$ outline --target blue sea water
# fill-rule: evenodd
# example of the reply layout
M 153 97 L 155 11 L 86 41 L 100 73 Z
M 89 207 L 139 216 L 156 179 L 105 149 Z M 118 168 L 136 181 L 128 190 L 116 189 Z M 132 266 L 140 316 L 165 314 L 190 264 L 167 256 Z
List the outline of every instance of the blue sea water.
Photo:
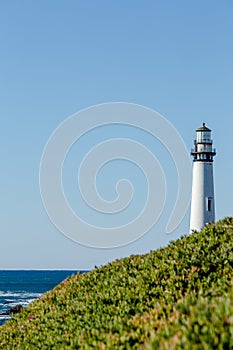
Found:
M 4 313 L 15 305 L 20 304 L 24 307 L 33 301 L 38 298 L 45 292 L 52 289 L 63 280 L 69 276 L 77 273 L 77 271 L 69 270 L 58 270 L 53 271 L 47 270 L 18 270 L 12 271 L 0 270 L 0 314 Z M 11 316 L 0 315 L 0 326 Z

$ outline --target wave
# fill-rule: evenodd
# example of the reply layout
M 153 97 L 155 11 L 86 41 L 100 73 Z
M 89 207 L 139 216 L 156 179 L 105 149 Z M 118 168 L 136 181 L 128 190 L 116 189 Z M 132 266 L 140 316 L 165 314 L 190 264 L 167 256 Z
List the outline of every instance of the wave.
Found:
M 4 291 L 0 291 L 0 298 L 4 298 L 6 301 L 11 301 L 11 299 L 9 300 L 5 299 L 11 297 L 16 298 L 25 298 L 23 299 L 32 298 L 36 298 L 40 297 L 43 293 L 26 292 L 27 291 L 13 292 L 9 291 L 5 292 Z
M 0 314 L 5 312 L 11 308 L 19 304 L 23 306 L 21 307 L 26 307 L 32 302 L 39 298 L 43 293 L 38 293 L 28 292 L 22 291 L 24 292 L 5 292 L 1 291 L 0 294 Z M 2 325 L 13 316 L 9 315 L 0 315 L 0 326 Z
M 11 318 L 11 316 L 9 315 L 0 315 L 0 320 L 6 320 Z

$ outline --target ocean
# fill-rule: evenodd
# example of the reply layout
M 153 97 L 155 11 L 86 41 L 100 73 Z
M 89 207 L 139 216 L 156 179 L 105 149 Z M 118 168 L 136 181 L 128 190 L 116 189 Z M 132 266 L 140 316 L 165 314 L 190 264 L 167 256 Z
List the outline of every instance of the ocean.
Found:
M 43 293 L 52 289 L 63 280 L 69 276 L 77 273 L 77 271 L 71 270 L 14 270 L 16 271 L 8 270 L 0 270 L 0 325 L 2 325 L 11 316 L 1 314 L 5 312 L 18 304 L 22 305 L 24 307 L 36 299 L 40 297 Z

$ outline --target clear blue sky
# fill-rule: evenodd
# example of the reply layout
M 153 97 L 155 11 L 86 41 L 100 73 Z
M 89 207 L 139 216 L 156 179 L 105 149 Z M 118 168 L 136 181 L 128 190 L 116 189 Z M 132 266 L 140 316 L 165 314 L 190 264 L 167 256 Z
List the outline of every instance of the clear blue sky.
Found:
M 174 239 L 188 231 L 189 211 L 179 229 L 170 238 L 158 229 L 150 232 L 136 242 L 121 248 L 105 250 L 84 247 L 67 239 L 53 226 L 45 212 L 41 200 L 38 183 L 39 165 L 44 146 L 54 129 L 66 118 L 83 108 L 104 102 L 121 101 L 137 103 L 151 108 L 159 112 L 173 124 L 182 136 L 188 149 L 192 147 L 196 127 L 204 120 L 213 131 L 214 144 L 217 149 L 215 165 L 216 219 L 232 215 L 233 184 L 232 180 L 233 170 L 232 154 L 233 148 L 233 4 L 231 0 L 187 1 L 183 0 L 171 1 L 43 1 L 23 1 L 2 1 L 0 13 L 0 82 L 1 148 L 1 243 L 0 268 L 42 268 L 87 269 L 130 254 L 146 252 L 168 243 L 169 239 Z M 169 191 L 174 200 L 174 169 L 170 171 L 168 162 L 164 161 L 164 171 L 168 170 L 167 178 Z M 156 143 L 155 152 L 162 164 L 166 156 L 161 146 Z M 75 148 L 72 154 L 74 163 Z

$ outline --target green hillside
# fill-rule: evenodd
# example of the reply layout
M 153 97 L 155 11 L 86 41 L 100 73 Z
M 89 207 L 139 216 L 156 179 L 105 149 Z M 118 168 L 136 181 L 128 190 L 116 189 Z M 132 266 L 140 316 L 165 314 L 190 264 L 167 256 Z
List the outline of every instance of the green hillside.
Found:
M 151 252 L 145 255 L 135 256 L 116 261 L 87 273 L 75 275 L 64 281 L 53 290 L 44 294 L 42 298 L 36 301 L 0 328 L 0 349 L 85 349 L 193 349 L 233 349 L 233 218 L 227 218 L 222 221 L 208 226 L 200 232 L 191 234 L 171 243 L 168 247 Z

